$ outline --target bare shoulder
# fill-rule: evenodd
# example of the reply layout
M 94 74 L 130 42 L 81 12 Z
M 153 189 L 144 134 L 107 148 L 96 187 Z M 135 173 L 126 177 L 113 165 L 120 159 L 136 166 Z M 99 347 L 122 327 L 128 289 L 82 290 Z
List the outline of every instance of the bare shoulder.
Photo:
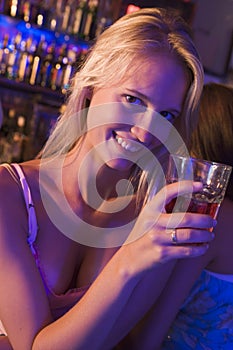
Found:
M 0 266 L 5 267 L 0 269 L 0 281 L 1 285 L 0 292 L 0 310 L 1 320 L 5 327 L 13 348 L 31 349 L 34 337 L 43 326 L 46 320 L 51 320 L 51 314 L 47 298 L 42 280 L 29 246 L 27 242 L 28 230 L 28 216 L 21 186 L 17 180 L 17 175 L 0 165 L 0 262 Z M 33 166 L 29 171 L 29 166 L 22 164 L 22 169 L 25 170 L 30 179 L 33 171 Z
M 13 239 L 17 231 L 18 235 L 16 236 L 20 237 L 19 231 L 23 231 L 23 237 L 24 241 L 27 234 L 27 228 L 28 224 L 27 219 L 27 212 L 23 192 L 18 176 L 12 167 L 0 165 L 0 239 L 12 237 L 10 238 Z

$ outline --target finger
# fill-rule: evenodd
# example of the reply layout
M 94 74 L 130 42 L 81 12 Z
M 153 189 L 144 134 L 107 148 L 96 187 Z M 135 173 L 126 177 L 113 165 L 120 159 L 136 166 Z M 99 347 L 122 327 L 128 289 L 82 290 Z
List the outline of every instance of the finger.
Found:
M 178 258 L 191 258 L 203 255 L 205 254 L 209 247 L 209 245 L 204 243 L 200 245 L 181 246 L 175 246 L 170 247 L 173 257 L 174 257 L 174 255 Z
M 205 243 L 204 243 L 200 245 L 182 245 L 184 246 L 175 245 L 167 246 L 166 249 L 163 249 L 163 256 L 160 256 L 160 261 L 163 262 L 167 262 L 171 260 L 178 259 L 188 258 L 192 258 L 204 255 L 208 249 L 209 245 Z
M 193 228 L 206 229 L 210 229 L 216 226 L 217 222 L 217 221 L 210 216 L 211 215 L 186 212 L 182 212 L 178 213 L 164 214 L 160 216 L 160 225 L 164 225 L 167 229 L 172 228 Z
M 159 262 L 161 263 L 176 259 L 181 259 L 189 257 L 191 258 L 205 254 L 209 247 L 209 243 L 202 243 L 196 244 L 196 242 L 187 244 L 174 244 L 171 239 L 171 236 L 167 234 L 155 234 L 155 232 L 151 232 L 150 234 L 146 236 L 149 241 L 149 247 L 148 251 L 146 255 L 149 259 L 149 255 L 155 262 Z M 154 248 L 154 250 L 151 246 L 151 242 Z M 166 244 L 164 241 L 166 238 Z M 163 238 L 160 237 L 163 236 Z M 145 245 L 144 248 L 145 251 Z
M 214 238 L 214 234 L 211 232 L 207 230 L 203 230 L 183 229 L 177 229 L 167 230 L 167 236 L 166 238 L 169 245 L 172 244 L 184 244 L 203 243 L 207 243 L 211 242 Z
M 182 180 L 184 181 L 180 181 L 172 183 L 166 186 L 167 188 L 168 197 L 167 195 L 168 202 L 172 199 L 178 197 L 176 196 L 181 196 L 185 194 L 190 194 L 194 192 L 200 191 L 203 187 L 203 184 L 200 182 L 195 182 L 188 180 Z
M 195 182 L 188 180 L 184 180 L 186 181 L 181 181 L 170 184 L 163 187 L 156 195 L 151 201 L 149 204 L 150 208 L 152 208 L 157 211 L 160 212 L 164 211 L 164 209 L 165 205 L 169 203 L 172 199 L 185 194 L 190 194 L 197 191 L 201 190 L 203 186 L 201 182 Z

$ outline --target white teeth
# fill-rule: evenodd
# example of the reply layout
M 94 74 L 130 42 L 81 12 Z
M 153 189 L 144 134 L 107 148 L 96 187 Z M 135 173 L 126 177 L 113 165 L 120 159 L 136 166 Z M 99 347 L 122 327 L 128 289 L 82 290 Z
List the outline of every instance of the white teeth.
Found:
M 116 139 L 119 145 L 120 145 L 125 149 L 128 151 L 132 152 L 136 152 L 139 151 L 140 147 L 141 146 L 136 147 L 135 145 L 136 141 L 134 141 L 134 145 L 130 140 L 126 140 L 121 137 L 120 137 L 116 135 Z

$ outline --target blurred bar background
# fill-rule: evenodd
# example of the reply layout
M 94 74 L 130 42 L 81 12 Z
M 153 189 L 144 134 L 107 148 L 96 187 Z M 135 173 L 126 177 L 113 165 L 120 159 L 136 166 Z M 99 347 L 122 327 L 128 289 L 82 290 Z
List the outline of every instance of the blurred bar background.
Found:
M 195 42 L 199 50 L 204 65 L 206 82 L 215 81 L 233 85 L 233 0 L 142 0 L 138 1 L 120 0 L 29 0 L 18 0 L 4 1 L 0 0 L 0 155 L 0 162 L 18 162 L 30 159 L 36 155 L 46 140 L 57 118 L 64 108 L 70 80 L 99 34 L 125 13 L 144 7 L 171 7 L 176 9 L 178 14 L 182 15 L 192 28 Z

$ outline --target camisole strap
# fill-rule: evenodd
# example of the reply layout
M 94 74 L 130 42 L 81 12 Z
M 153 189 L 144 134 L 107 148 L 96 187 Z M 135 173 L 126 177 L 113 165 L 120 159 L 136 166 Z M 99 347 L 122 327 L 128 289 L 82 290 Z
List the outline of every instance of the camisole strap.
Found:
M 31 250 L 34 255 L 36 255 L 36 253 L 35 249 L 33 245 L 36 239 L 38 230 L 37 220 L 34 206 L 32 198 L 30 189 L 27 182 L 24 174 L 19 164 L 13 163 L 10 165 L 13 166 L 17 173 L 19 177 L 20 183 L 23 190 L 23 193 L 27 211 L 28 213 L 28 236 L 27 240 Z

